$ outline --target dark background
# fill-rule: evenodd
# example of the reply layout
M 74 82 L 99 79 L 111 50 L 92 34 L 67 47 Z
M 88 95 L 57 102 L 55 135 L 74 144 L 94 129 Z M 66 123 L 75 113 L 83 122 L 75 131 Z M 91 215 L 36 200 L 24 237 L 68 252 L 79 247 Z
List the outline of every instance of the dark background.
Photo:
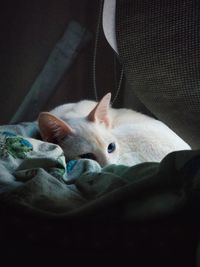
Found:
M 49 55 L 57 42 L 62 36 L 68 25 L 71 20 L 75 20 L 91 32 L 92 36 L 91 41 L 82 49 L 69 70 L 61 79 L 54 93 L 44 106 L 43 110 L 48 110 L 63 103 L 78 101 L 85 98 L 94 99 L 94 92 L 92 79 L 92 62 L 93 58 L 95 34 L 99 9 L 99 1 L 79 0 L 53 0 L 29 1 L 22 0 L 18 1 L 8 1 L 2 5 L 0 17 L 1 17 L 1 31 L 0 54 L 1 61 L 0 98 L 0 124 L 5 124 L 9 122 L 31 87 L 47 60 Z M 97 54 L 97 67 L 96 74 L 97 86 L 99 97 L 103 96 L 106 92 L 111 91 L 114 96 L 117 87 L 120 71 L 120 66 L 117 58 L 107 42 L 101 28 L 99 39 Z M 123 98 L 123 85 L 121 92 L 114 105 L 115 107 L 122 106 Z

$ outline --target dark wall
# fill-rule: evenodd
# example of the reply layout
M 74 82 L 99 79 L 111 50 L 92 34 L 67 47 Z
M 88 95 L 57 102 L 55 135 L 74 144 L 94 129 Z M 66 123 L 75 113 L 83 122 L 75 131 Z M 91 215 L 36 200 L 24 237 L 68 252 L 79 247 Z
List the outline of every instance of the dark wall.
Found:
M 0 45 L 1 67 L 0 94 L 0 124 L 8 123 L 14 114 L 47 60 L 50 53 L 59 39 L 66 29 L 68 24 L 72 19 L 77 21 L 92 33 L 92 39 L 78 56 L 69 71 L 63 77 L 59 83 L 54 93 L 44 106 L 44 110 L 48 110 L 60 104 L 68 102 L 77 101 L 84 98 L 94 99 L 94 95 L 92 79 L 92 62 L 94 47 L 94 39 L 99 9 L 99 1 L 95 0 L 91 1 L 87 0 L 53 0 L 31 1 L 20 0 L 11 2 L 4 4 L 1 10 L 1 41 Z M 119 77 L 119 66 L 116 57 L 106 41 L 101 30 L 97 54 L 97 86 L 100 97 L 110 90 L 114 94 L 116 89 Z M 120 106 L 122 101 L 122 92 L 115 104 L 115 106 Z

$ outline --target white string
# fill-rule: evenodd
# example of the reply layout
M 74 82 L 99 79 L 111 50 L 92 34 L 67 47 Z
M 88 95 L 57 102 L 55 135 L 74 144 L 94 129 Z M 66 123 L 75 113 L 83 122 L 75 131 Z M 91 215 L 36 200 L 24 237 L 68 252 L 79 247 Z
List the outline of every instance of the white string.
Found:
M 96 63 L 97 51 L 99 35 L 100 31 L 100 27 L 102 15 L 103 3 L 105 2 L 102 0 L 100 0 L 100 4 L 99 9 L 97 25 L 96 29 L 95 38 L 94 50 L 93 59 L 93 81 L 94 93 L 96 101 L 98 101 L 98 96 L 96 84 Z
M 99 10 L 97 24 L 95 36 L 94 50 L 93 57 L 93 66 L 92 71 L 93 75 L 93 81 L 94 95 L 97 102 L 98 100 L 98 96 L 96 78 L 96 64 L 97 52 L 98 44 L 100 29 L 101 21 L 102 17 L 102 13 L 104 0 L 100 0 Z M 123 67 L 121 70 L 120 77 L 116 93 L 112 102 L 111 101 L 112 106 L 113 104 L 116 100 L 118 96 L 120 91 L 123 78 L 123 73 L 124 75 Z

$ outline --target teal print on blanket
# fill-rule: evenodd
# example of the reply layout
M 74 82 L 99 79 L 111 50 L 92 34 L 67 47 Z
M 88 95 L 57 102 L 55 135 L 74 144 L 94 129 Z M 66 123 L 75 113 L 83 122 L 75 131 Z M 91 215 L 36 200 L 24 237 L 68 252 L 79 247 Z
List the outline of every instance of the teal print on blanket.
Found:
M 27 157 L 27 153 L 33 150 L 33 147 L 31 143 L 27 140 L 23 138 L 9 132 L 1 132 L 0 141 L 0 156 L 4 158 L 9 156 L 10 155 L 15 158 L 18 158 L 23 159 Z
M 73 169 L 77 163 L 77 160 L 71 160 L 67 162 L 67 173 L 70 173 Z

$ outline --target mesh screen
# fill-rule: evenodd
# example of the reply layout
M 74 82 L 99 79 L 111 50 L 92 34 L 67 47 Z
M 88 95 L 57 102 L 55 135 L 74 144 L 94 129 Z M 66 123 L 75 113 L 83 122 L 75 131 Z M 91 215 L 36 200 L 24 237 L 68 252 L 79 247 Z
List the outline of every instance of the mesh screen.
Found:
M 118 0 L 116 8 L 116 26 L 118 47 L 121 62 L 124 66 L 125 74 L 133 92 L 140 100 L 156 117 L 164 122 L 174 130 L 178 134 L 195 148 L 200 148 L 200 142 L 200 73 L 199 69 L 200 65 L 200 15 L 199 2 L 192 0 L 162 0 L 158 1 L 138 0 Z

